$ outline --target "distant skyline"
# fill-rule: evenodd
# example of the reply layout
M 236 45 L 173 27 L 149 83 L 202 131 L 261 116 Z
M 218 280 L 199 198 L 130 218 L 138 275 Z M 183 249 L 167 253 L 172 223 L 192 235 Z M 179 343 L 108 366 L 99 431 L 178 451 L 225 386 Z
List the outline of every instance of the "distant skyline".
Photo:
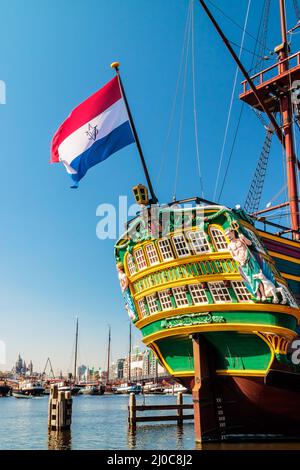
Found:
M 109 323 L 112 328 L 112 360 L 127 355 L 129 319 L 124 307 L 116 273 L 114 254 L 114 239 L 99 240 L 96 235 L 98 204 L 106 203 L 118 207 L 119 196 L 127 196 L 130 204 L 134 203 L 131 189 L 136 183 L 145 183 L 136 147 L 132 144 L 88 172 L 77 190 L 71 190 L 69 178 L 61 165 L 49 165 L 50 144 L 53 134 L 72 109 L 114 76 L 109 63 L 120 60 L 123 81 L 155 189 L 161 202 L 172 201 L 175 186 L 182 83 L 179 88 L 178 105 L 174 113 L 173 127 L 168 131 L 182 48 L 188 5 L 188 0 L 72 0 L 26 0 L 1 0 L 2 24 L 0 32 L 1 56 L 0 79 L 6 83 L 6 104 L 0 106 L 2 175 L 0 189 L 0 214 L 1 220 L 0 243 L 0 299 L 1 329 L 0 340 L 6 343 L 7 362 L 0 369 L 11 369 L 19 353 L 38 370 L 42 370 L 49 356 L 55 371 L 72 371 L 76 316 L 79 317 L 79 364 L 105 368 Z M 204 185 L 204 198 L 211 199 L 213 195 L 236 66 L 197 2 L 195 0 L 195 51 L 199 149 Z M 221 202 L 233 206 L 244 202 L 264 139 L 264 129 L 252 111 L 245 108 Z M 178 198 L 200 195 L 194 136 L 191 65 L 189 57 L 182 131 L 178 181 L 176 192 Z M 262 204 L 266 205 L 282 188 L 284 173 L 282 150 L 274 137 Z M 220 178 L 222 183 L 241 106 L 238 97 L 242 78 L 239 74 L 229 131 Z M 213 1 L 240 25 L 244 24 L 248 0 Z M 281 42 L 277 4 L 273 1 L 267 43 L 270 51 Z M 240 45 L 242 31 L 209 4 L 231 41 Z M 257 33 L 262 4 L 261 0 L 252 0 L 247 31 L 254 37 Z M 253 57 L 254 41 L 250 35 L 246 35 L 242 60 L 248 69 Z M 289 26 L 297 23 L 291 2 L 286 2 Z M 158 177 L 168 133 L 169 137 L 165 162 L 159 184 Z M 140 333 L 133 327 L 133 344 L 140 344 Z M 298 36 L 293 34 L 293 51 L 299 46 Z M 272 56 L 264 65 L 269 66 L 275 60 Z

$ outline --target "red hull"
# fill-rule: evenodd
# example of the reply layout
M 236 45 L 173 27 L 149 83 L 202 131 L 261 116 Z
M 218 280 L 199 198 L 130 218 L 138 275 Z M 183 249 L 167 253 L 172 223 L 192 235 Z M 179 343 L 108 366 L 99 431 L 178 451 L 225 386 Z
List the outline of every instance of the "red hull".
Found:
M 300 440 L 300 391 L 294 390 L 293 391 L 264 384 L 264 378 L 250 377 L 216 376 L 212 378 L 213 390 L 207 386 L 199 393 L 201 406 L 201 432 L 203 441 L 246 440 L 271 439 Z M 194 380 L 182 379 L 183 384 L 192 390 L 194 384 Z
M 194 355 L 195 378 L 182 378 L 181 382 L 193 392 L 196 441 L 227 441 L 251 440 L 256 441 L 262 439 L 300 440 L 300 374 L 293 373 L 285 366 L 279 363 L 275 357 L 266 377 L 251 376 L 217 375 L 214 360 L 213 350 L 206 340 L 198 336 L 193 339 Z

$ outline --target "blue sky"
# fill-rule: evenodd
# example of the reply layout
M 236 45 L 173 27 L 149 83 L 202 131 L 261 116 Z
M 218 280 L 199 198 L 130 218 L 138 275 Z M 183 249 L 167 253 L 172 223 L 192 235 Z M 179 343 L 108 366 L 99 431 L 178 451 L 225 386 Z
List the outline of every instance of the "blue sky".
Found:
M 11 368 L 19 351 L 27 360 L 32 359 L 36 369 L 42 369 L 49 355 L 56 371 L 70 369 L 76 314 L 80 322 L 80 362 L 96 366 L 105 364 L 108 324 L 112 325 L 112 354 L 114 359 L 127 352 L 128 336 L 128 320 L 123 305 L 115 270 L 112 240 L 99 241 L 96 236 L 96 207 L 102 203 L 117 204 L 119 195 L 131 195 L 131 187 L 144 180 L 136 149 L 131 145 L 90 171 L 77 190 L 69 190 L 69 180 L 61 165 L 49 165 L 49 147 L 52 136 L 71 109 L 107 82 L 114 75 L 108 64 L 120 59 L 123 81 L 155 187 L 162 156 L 176 84 L 188 4 L 187 0 L 45 0 L 1 0 L 1 77 L 7 85 L 7 104 L 0 106 L 2 175 L 0 187 L 0 252 L 1 256 L 0 285 L 1 340 L 7 343 L 7 368 Z M 197 2 L 195 2 L 195 25 L 198 131 L 205 198 L 212 198 L 235 70 L 234 64 Z M 264 138 L 262 126 L 252 112 L 246 108 L 243 118 L 222 202 L 231 206 L 244 201 Z M 181 198 L 200 194 L 196 168 L 190 67 L 189 69 L 177 197 Z M 162 202 L 169 201 L 173 194 L 179 115 L 176 111 L 162 182 L 156 191 Z M 265 205 L 282 186 L 282 154 L 279 145 L 274 143 L 263 201 Z M 247 0 L 214 0 L 222 8 L 240 24 L 244 23 Z M 279 43 L 277 2 L 273 2 L 268 42 L 272 48 Z M 230 40 L 240 44 L 241 31 L 213 9 Z M 248 31 L 256 35 L 262 0 L 252 0 Z M 225 162 L 228 157 L 240 105 L 236 97 L 225 155 Z M 288 1 L 288 17 L 290 26 L 295 24 L 292 2 Z M 253 51 L 255 42 L 247 35 L 244 47 Z M 249 67 L 253 55 L 243 52 L 243 62 Z M 135 342 L 139 341 L 139 334 L 135 332 Z

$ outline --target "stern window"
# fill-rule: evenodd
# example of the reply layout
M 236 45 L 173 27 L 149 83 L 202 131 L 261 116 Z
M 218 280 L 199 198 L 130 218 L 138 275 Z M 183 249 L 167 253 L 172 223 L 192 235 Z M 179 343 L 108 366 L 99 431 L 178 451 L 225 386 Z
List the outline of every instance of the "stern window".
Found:
M 208 301 L 204 287 L 203 289 L 200 284 L 193 284 L 188 286 L 193 302 L 195 305 L 199 304 L 208 303 Z
M 222 230 L 216 227 L 212 227 L 214 226 L 210 227 L 210 232 L 213 240 L 218 251 L 228 251 L 228 244 L 224 234 Z
M 152 243 L 147 245 L 146 245 L 145 249 L 149 260 L 150 265 L 154 265 L 159 263 L 159 260 L 158 255 L 156 251 L 155 247 Z
M 173 288 L 172 290 L 175 300 L 177 307 L 186 306 L 184 305 L 189 305 L 188 300 L 186 295 L 186 291 L 185 287 L 180 287 L 176 288 Z
M 171 248 L 170 243 L 168 239 L 162 239 L 158 241 L 158 244 L 160 249 L 161 255 L 164 261 L 171 260 L 175 259 L 174 258 L 173 253 Z
M 170 292 L 169 290 L 165 290 L 158 293 L 162 309 L 162 310 L 166 310 L 174 308 L 173 307 L 170 297 Z
M 231 302 L 231 298 L 228 290 L 223 281 L 219 282 L 210 282 L 208 283 L 210 291 L 212 295 L 215 302 L 218 303 Z
M 151 295 L 146 297 L 149 310 L 150 314 L 154 314 L 158 312 L 157 298 L 156 295 Z
M 147 266 L 147 265 L 143 250 L 142 249 L 138 249 L 135 253 L 135 257 L 137 265 L 139 270 L 145 269 Z
M 182 234 L 178 235 L 173 236 L 173 241 L 178 257 L 184 257 L 190 255 L 190 251 L 187 245 L 185 238 Z
M 212 251 L 211 250 L 207 240 L 206 234 L 202 231 L 190 231 L 192 232 L 188 232 L 188 237 L 190 241 L 192 248 L 193 249 L 195 253 L 199 254 Z
M 237 297 L 240 302 L 246 302 L 251 300 L 251 294 L 248 290 L 245 285 L 242 281 L 232 281 L 231 283 L 235 293 Z

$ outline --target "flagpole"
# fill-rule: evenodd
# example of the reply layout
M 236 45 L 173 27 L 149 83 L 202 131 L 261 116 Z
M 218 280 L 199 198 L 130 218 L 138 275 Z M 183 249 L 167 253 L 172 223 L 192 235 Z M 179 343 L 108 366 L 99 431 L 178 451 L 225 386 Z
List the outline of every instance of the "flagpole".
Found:
M 136 129 L 130 109 L 122 82 L 119 71 L 119 62 L 112 62 L 111 67 L 115 69 L 119 82 L 121 91 L 123 96 L 130 123 L 135 140 L 140 158 L 149 189 L 151 196 L 151 203 L 157 203 L 158 201 L 153 188 L 149 174 L 145 159 L 143 153 L 138 135 Z

